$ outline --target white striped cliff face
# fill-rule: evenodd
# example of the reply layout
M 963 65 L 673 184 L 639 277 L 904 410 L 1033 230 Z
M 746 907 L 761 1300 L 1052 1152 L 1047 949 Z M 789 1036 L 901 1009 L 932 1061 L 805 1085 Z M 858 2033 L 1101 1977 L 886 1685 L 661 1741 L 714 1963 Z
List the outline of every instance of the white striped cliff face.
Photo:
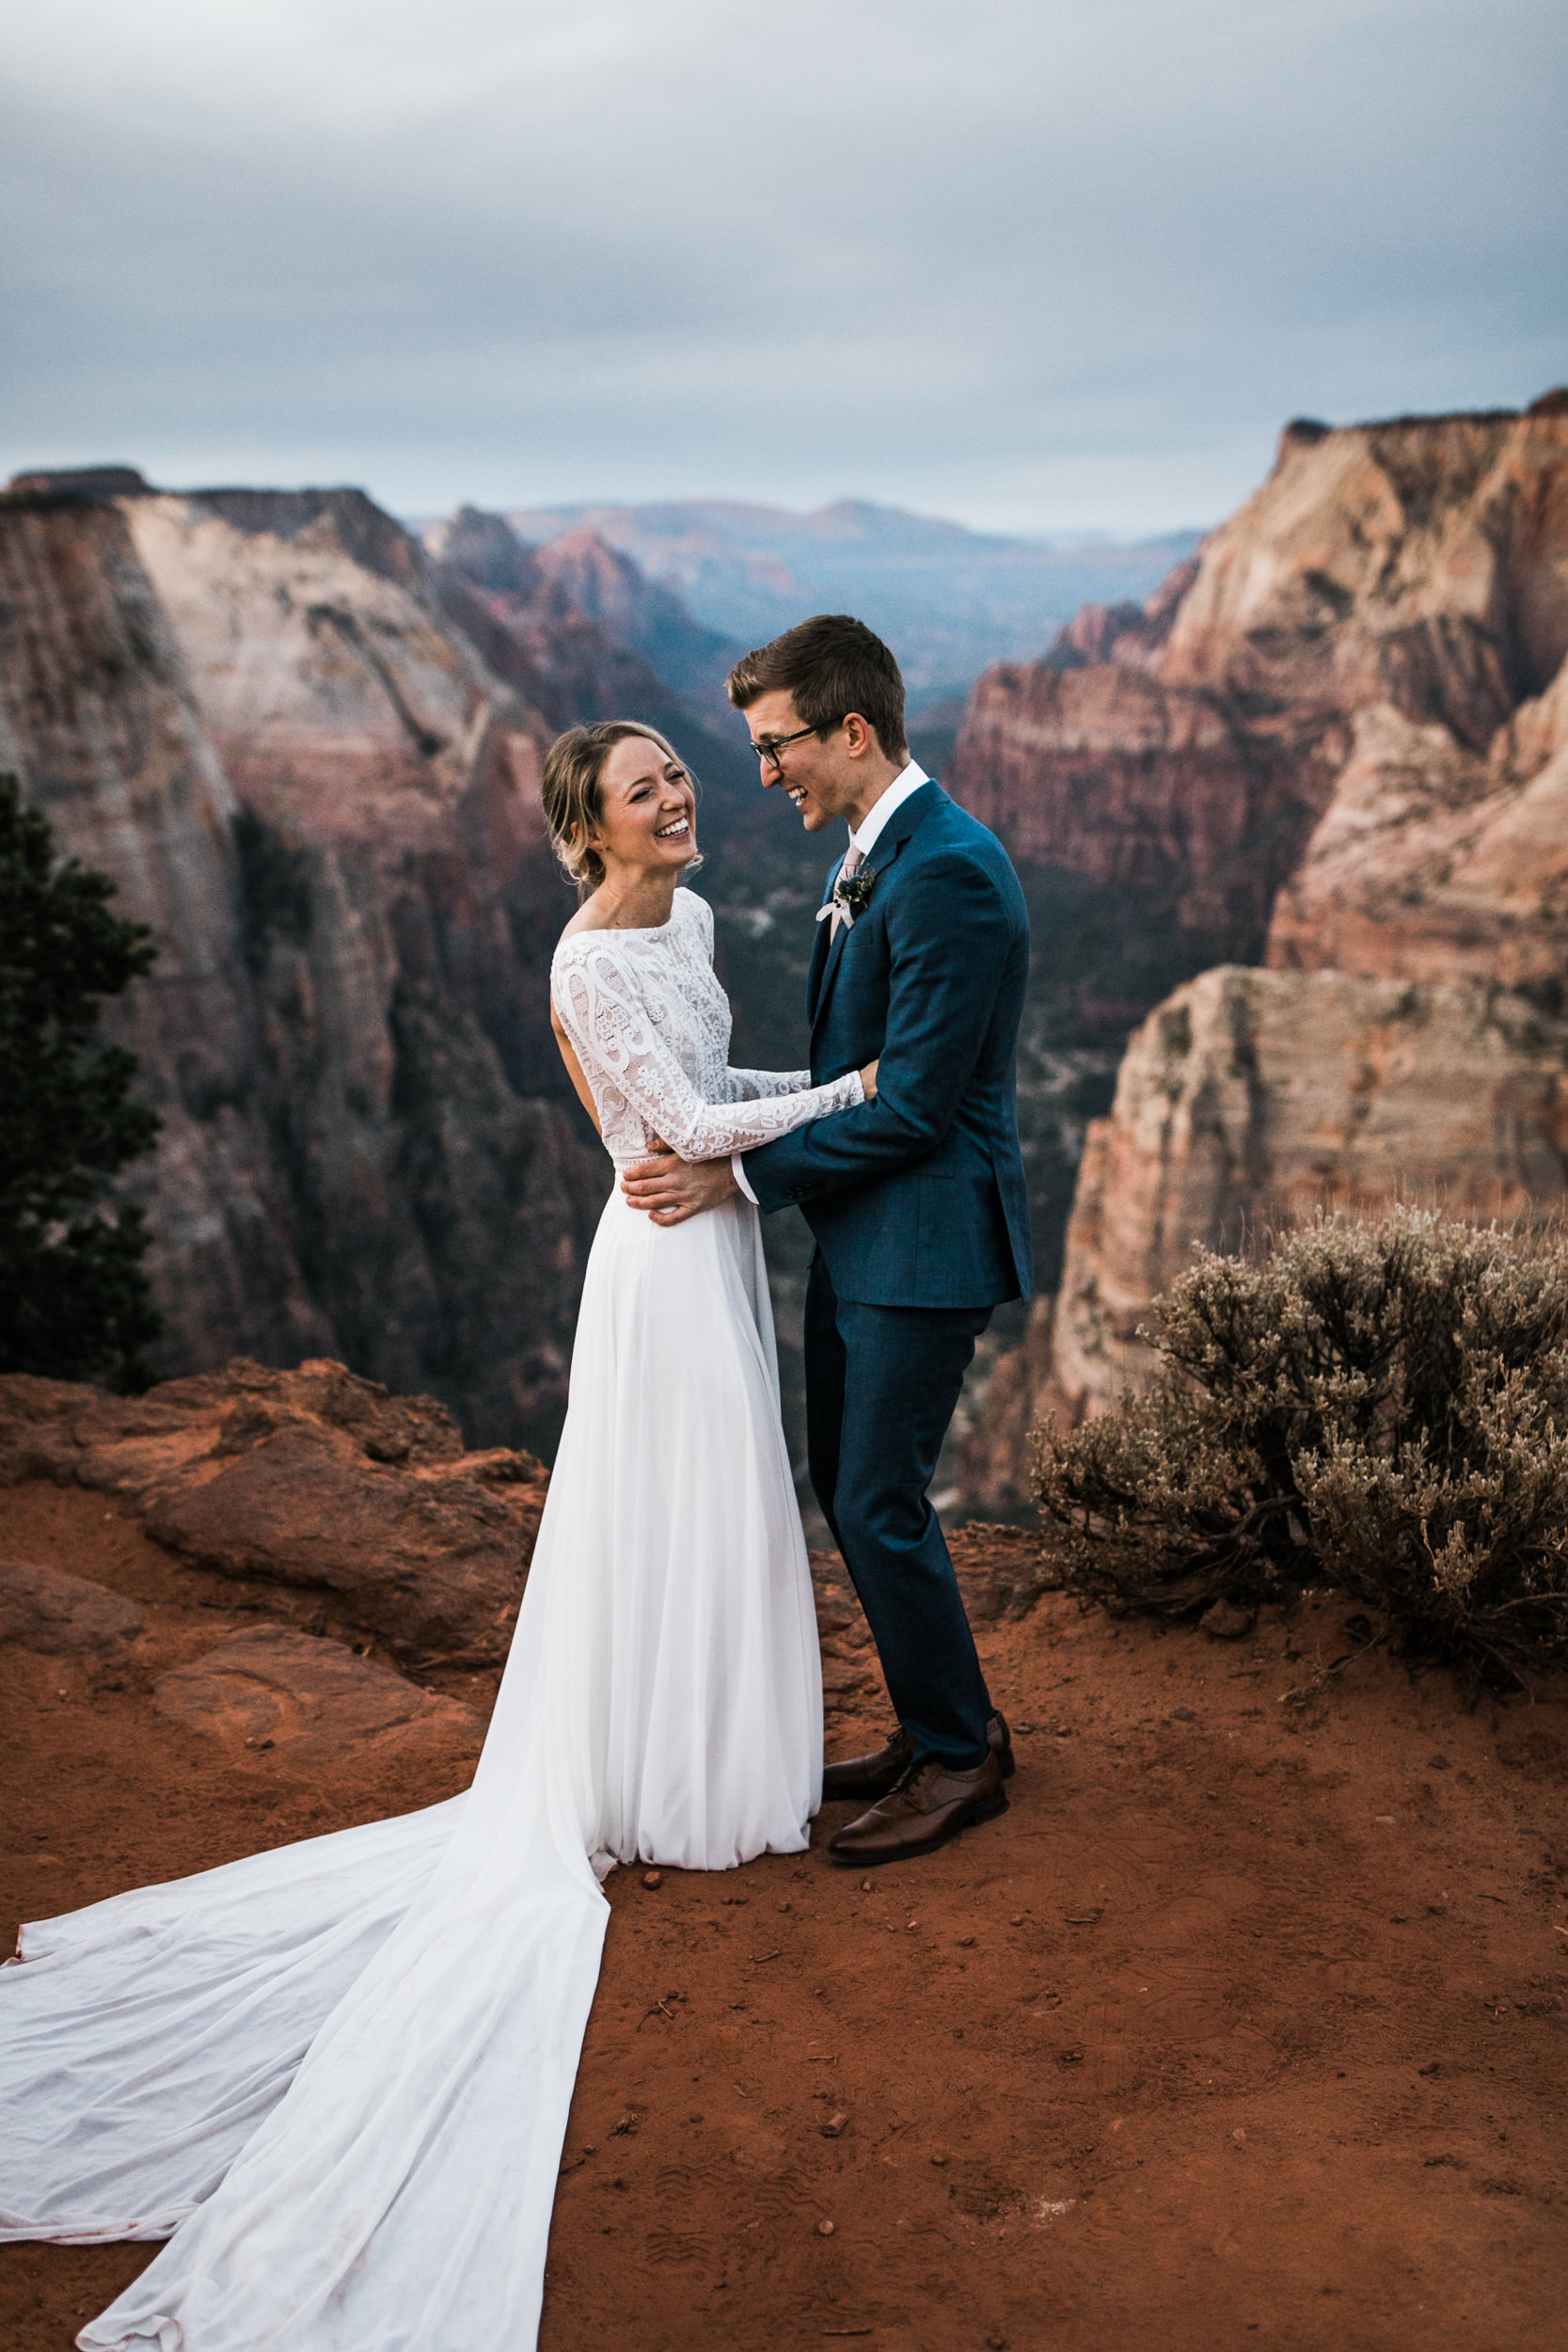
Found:
M 308 816 L 313 837 L 385 843 L 389 855 L 439 839 L 459 803 L 476 787 L 488 791 L 518 841 L 539 836 L 537 787 L 541 730 L 538 718 L 498 684 L 437 608 L 419 547 L 359 494 L 236 492 L 127 500 L 122 509 L 131 538 L 178 643 L 205 728 L 244 804 L 290 823 Z
M 436 1388 L 480 1438 L 515 1438 L 559 1415 L 580 1266 L 602 1183 L 562 1105 L 545 989 L 550 945 L 570 905 L 547 851 L 537 794 L 547 728 L 443 614 L 422 549 L 358 493 L 59 496 L 45 490 L 0 500 L 0 756 L 55 824 L 61 849 L 115 875 L 121 912 L 153 925 L 161 959 L 107 1023 L 142 1057 L 144 1085 L 167 1122 L 156 1156 L 127 1188 L 146 1199 L 158 1241 L 151 1270 L 168 1324 L 158 1369 L 194 1373 L 242 1353 L 277 1365 L 330 1354 L 399 1389 Z

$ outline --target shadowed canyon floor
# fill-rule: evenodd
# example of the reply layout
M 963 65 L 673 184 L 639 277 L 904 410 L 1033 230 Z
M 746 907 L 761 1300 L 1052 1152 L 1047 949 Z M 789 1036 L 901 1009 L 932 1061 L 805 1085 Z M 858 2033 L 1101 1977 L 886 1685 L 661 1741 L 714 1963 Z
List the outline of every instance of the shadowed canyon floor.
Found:
M 1560 2344 L 1568 2291 L 1568 2171 L 1560 2127 L 1568 2072 L 1568 1708 L 1561 1694 L 1465 1711 L 1446 1676 L 1412 1679 L 1374 1652 L 1325 1688 L 1314 1669 L 1345 1650 L 1344 1604 L 1325 1602 L 1234 1643 L 1106 1621 L 1049 1594 L 1026 1615 L 981 1626 L 988 1672 L 1020 1735 L 1011 1811 L 928 1861 L 861 1877 L 812 1851 L 715 1877 L 622 1870 L 564 2155 L 546 2290 L 543 2352 L 780 2352 L 850 2338 L 877 2352 L 1494 2352 Z M 90 1579 L 134 1603 L 50 1620 L 17 1580 L 0 1670 L 9 1782 L 0 1867 L 2 1931 L 125 1887 L 446 1796 L 471 1770 L 471 1717 L 353 1708 L 335 1753 L 318 1724 L 351 1672 L 313 1666 L 296 1595 L 204 1571 L 159 1547 L 117 1498 L 31 1479 L 0 1494 L 0 1559 Z M 155 2249 L 0 2249 L 0 2342 L 8 2352 L 59 2352 Z M 267 1689 L 290 1688 L 271 1716 L 255 1693 L 204 1733 L 202 1706 L 159 1707 L 152 1686 L 209 1692 L 190 1668 L 239 1635 L 242 1662 L 267 1618 L 286 1629 Z M 831 1750 L 847 1752 L 881 1727 L 880 1701 L 849 1611 L 826 1608 Z M 425 1687 L 483 1710 L 495 1674 L 449 1667 Z M 317 1711 L 312 1738 L 289 1737 L 290 1708 Z M 967 1542 L 973 1576 L 991 1538 Z

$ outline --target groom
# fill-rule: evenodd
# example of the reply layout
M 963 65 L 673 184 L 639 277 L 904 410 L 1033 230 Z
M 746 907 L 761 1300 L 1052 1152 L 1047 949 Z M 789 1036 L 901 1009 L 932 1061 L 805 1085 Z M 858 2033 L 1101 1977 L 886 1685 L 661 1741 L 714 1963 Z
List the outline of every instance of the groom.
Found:
M 926 1496 L 975 1343 L 997 1304 L 1027 1295 L 1032 1276 L 1026 1195 L 1015 1118 L 1014 1052 L 1028 965 L 1028 919 L 1021 888 L 1003 847 L 908 756 L 902 679 L 890 650 L 852 617 L 819 614 L 744 658 L 728 678 L 730 699 L 745 713 L 767 787 L 781 786 L 812 834 L 846 825 L 850 838 L 819 912 L 808 982 L 813 1084 L 878 1059 L 875 1099 L 722 1162 L 646 1161 L 623 1180 L 628 1200 L 673 1225 L 741 1189 L 766 1211 L 799 1204 L 816 1238 L 805 1307 L 808 1457 L 812 1484 L 867 1614 L 899 1725 L 881 1751 L 825 1768 L 824 1798 L 869 1800 L 869 1808 L 828 1841 L 834 1858 L 859 1867 L 921 1854 L 1005 1808 L 1013 1761 L 1005 1720 L 992 1709 L 940 1524 Z

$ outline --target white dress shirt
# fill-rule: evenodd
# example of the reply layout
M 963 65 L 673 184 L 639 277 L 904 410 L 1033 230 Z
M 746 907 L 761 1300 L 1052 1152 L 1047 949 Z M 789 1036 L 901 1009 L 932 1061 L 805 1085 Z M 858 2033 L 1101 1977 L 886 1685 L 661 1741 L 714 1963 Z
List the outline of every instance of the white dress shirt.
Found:
M 858 828 L 850 830 L 850 843 L 861 850 L 863 857 L 869 857 L 879 837 L 893 815 L 913 792 L 930 780 L 926 771 L 911 758 L 878 799 Z
M 857 828 L 850 829 L 849 845 L 859 849 L 863 858 L 868 858 L 889 819 L 910 796 L 931 779 L 912 757 L 882 792 Z M 745 1176 L 740 1152 L 732 1155 L 732 1169 L 738 1190 L 755 1205 L 756 1198 Z

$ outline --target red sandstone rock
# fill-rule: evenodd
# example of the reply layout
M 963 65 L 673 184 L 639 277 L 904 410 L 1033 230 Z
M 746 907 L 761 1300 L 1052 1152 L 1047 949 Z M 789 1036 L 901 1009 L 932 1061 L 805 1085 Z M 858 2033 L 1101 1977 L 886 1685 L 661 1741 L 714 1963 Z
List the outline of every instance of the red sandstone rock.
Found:
M 731 728 L 736 723 L 723 683 L 742 647 L 696 621 L 680 597 L 643 572 L 639 564 L 594 531 L 573 530 L 533 550 L 542 576 L 573 611 L 591 616 L 617 644 L 642 657 L 662 688 L 719 712 Z
M 810 1559 L 822 1661 L 825 1712 L 857 1714 L 882 1695 L 882 1684 L 872 1638 L 842 1559 L 836 1551 L 812 1549 Z
M 425 532 L 444 608 L 497 675 L 516 688 L 556 728 L 591 719 L 635 715 L 659 726 L 679 742 L 689 732 L 693 705 L 736 726 L 722 684 L 738 648 L 694 621 L 678 597 L 594 532 L 578 529 L 537 548 L 521 542 L 504 516 L 464 507 Z
M 971 699 L 957 757 L 956 791 L 1022 860 L 1069 865 L 1094 882 L 1189 885 L 1234 858 L 1257 826 L 1267 767 L 1232 730 L 1221 707 L 1204 694 L 1172 693 L 1144 670 L 1114 662 L 1073 668 L 1005 666 L 987 674 Z
M 0 1643 L 14 1643 L 24 1649 L 46 1655 L 87 1654 L 103 1659 L 125 1650 L 144 1629 L 144 1616 L 133 1602 L 104 1586 L 56 1568 L 0 1561 Z
M 506 1502 L 456 1465 L 444 1473 L 404 1470 L 369 1462 L 343 1433 L 300 1422 L 262 1433 L 230 1459 L 210 1455 L 175 1485 L 148 1498 L 143 1515 L 150 1534 L 171 1548 L 226 1573 L 328 1589 L 353 1618 L 404 1658 L 483 1661 L 504 1653 L 526 1573 L 524 1525 Z
M 1554 395 L 1525 412 L 1287 428 L 1272 477 L 1145 609 L 1086 609 L 1039 665 L 991 671 L 972 696 L 958 750 L 954 788 L 1025 860 L 1134 890 L 1175 911 L 1195 952 L 1268 959 L 1272 975 L 1220 968 L 1166 999 L 1131 1041 L 1111 1118 L 1088 1133 L 1053 1322 L 997 1363 L 965 1456 L 964 1490 L 970 1507 L 1005 1507 L 1022 1497 L 1028 1421 L 1100 1410 L 1152 1361 L 1137 1332 L 1196 1240 L 1217 1248 L 1323 1200 L 1375 1213 L 1399 1197 L 1432 1198 L 1465 1215 L 1555 1209 L 1565 1200 L 1564 1070 L 1568 1033 L 1497 985 L 1560 1003 L 1568 906 L 1568 399 Z
M 1353 753 L 1299 867 L 1275 903 L 1267 961 L 1284 969 L 1343 969 L 1432 981 L 1466 974 L 1513 986 L 1543 984 L 1560 991 L 1568 920 L 1568 667 L 1566 662 L 1547 694 L 1521 706 L 1495 738 L 1488 758 L 1467 750 L 1439 724 L 1416 725 L 1385 703 L 1357 715 Z
M 277 1751 L 291 1765 L 323 1764 L 338 1758 L 399 1758 L 417 1763 L 436 1754 L 477 1753 L 483 1738 L 483 1717 L 454 1700 L 428 1692 L 332 1642 L 320 1640 L 279 1626 L 263 1624 L 237 1632 L 206 1655 L 158 1678 L 152 1699 L 159 1713 L 237 1752 Z
M 504 1658 L 522 1592 L 547 1480 L 535 1457 L 500 1449 L 467 1454 L 451 1417 L 432 1398 L 396 1398 L 331 1362 L 310 1362 L 285 1374 L 241 1360 L 219 1373 L 165 1384 L 134 1400 L 17 1375 L 0 1379 L 0 1485 L 40 1475 L 112 1493 L 130 1502 L 157 1539 L 202 1565 L 238 1578 L 258 1578 L 330 1594 L 339 1613 L 409 1662 L 490 1663 Z
M 620 1870 L 606 1884 L 614 1914 L 560 2173 L 543 2344 L 695 2352 L 921 2343 L 950 2352 L 1005 2339 L 1019 2352 L 1239 2345 L 1250 2306 L 1266 2352 L 1543 2347 L 1560 2302 L 1562 1998 L 1542 1949 L 1549 1945 L 1568 1714 L 1549 1677 L 1527 1706 L 1466 1709 L 1447 1675 L 1418 1677 L 1375 1649 L 1306 1708 L 1276 1702 L 1347 1644 L 1332 1605 L 1288 1629 L 1270 1612 L 1240 1656 L 1199 1637 L 1047 1598 L 1028 1619 L 979 1628 L 986 1677 L 1013 1724 L 1018 1769 L 1009 1813 L 911 1870 L 830 1875 L 820 1822 L 811 1854 L 762 1857 L 721 1879 L 668 1869 L 656 1895 Z M 0 1847 L 0 1952 L 18 1924 L 449 1797 L 470 1777 L 467 1762 L 367 1749 L 294 1771 L 290 1749 L 239 1754 L 177 1731 L 136 1686 L 62 1705 L 54 1662 L 0 1656 L 7 1820 Z M 57 2352 L 157 2247 L 8 2247 L 0 2272 L 5 2352 Z M 118 1569 L 124 1534 L 91 1507 L 61 1516 L 56 1539 L 90 1576 Z M 24 1556 L 40 1497 L 0 1492 L 0 1551 Z M 888 1721 L 879 1704 L 831 1729 L 833 1755 L 875 1746 Z M 171 1609 L 163 1639 L 219 1638 Z M 1239 2189 L 1231 2130 L 1245 2128 L 1250 2173 Z M 851 2136 L 824 2139 L 813 2126 L 843 2111 Z M 610 2137 L 631 2102 L 639 2137 Z M 1442 2314 L 1417 2340 L 1418 2304 Z
M 953 770 L 954 791 L 1022 858 L 1096 880 L 1154 884 L 1173 893 L 1185 930 L 1249 957 L 1259 952 L 1276 892 L 1294 876 L 1342 775 L 1358 803 L 1366 802 L 1365 763 L 1389 762 L 1388 729 L 1370 747 L 1357 721 L 1381 709 L 1405 723 L 1396 768 L 1427 775 L 1436 795 L 1474 804 L 1529 781 L 1517 750 L 1496 739 L 1555 679 L 1568 652 L 1568 416 L 1546 401 L 1524 415 L 1411 419 L 1334 431 L 1289 429 L 1272 476 L 1143 613 L 1089 608 L 1040 664 L 990 671 L 972 695 Z M 1465 968 L 1474 969 L 1504 929 L 1519 973 L 1551 961 L 1528 885 L 1504 920 L 1494 903 L 1527 874 L 1528 851 L 1510 835 L 1490 835 L 1491 861 L 1431 929 L 1480 932 Z M 1308 962 L 1320 901 L 1283 915 L 1272 961 Z M 1385 832 L 1403 829 L 1387 787 L 1379 793 Z M 1386 940 L 1370 969 L 1400 969 Z

